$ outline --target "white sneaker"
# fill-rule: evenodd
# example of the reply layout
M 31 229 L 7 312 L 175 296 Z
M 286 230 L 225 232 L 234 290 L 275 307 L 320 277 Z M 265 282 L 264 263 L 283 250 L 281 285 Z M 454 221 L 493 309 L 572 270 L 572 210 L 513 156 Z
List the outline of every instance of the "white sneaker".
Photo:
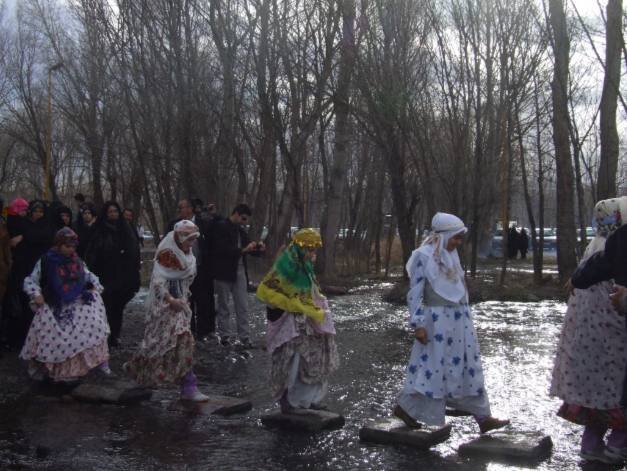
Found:
M 191 394 L 181 394 L 181 395 L 180 399 L 185 401 L 196 402 L 208 402 L 210 397 L 202 393 L 196 388 Z

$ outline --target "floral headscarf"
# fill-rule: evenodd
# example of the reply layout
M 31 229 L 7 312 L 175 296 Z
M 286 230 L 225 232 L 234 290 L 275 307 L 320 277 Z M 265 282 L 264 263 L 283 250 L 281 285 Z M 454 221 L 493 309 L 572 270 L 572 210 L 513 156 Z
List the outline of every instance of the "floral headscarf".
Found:
M 278 257 L 272 268 L 259 285 L 256 294 L 261 301 L 269 305 L 287 312 L 304 314 L 318 323 L 323 323 L 325 316 L 324 309 L 314 303 L 314 297 L 322 299 L 314 272 L 313 264 L 310 260 L 306 260 L 304 249 L 314 249 L 322 245 L 320 234 L 314 229 L 309 228 L 300 230 L 294 235 L 290 244 Z
M 621 197 L 602 200 L 597 202 L 593 210 L 593 218 L 592 225 L 596 230 L 596 235 L 590 242 L 586 248 L 582 260 L 588 259 L 591 255 L 604 249 L 607 238 L 617 229 L 627 222 L 627 197 Z

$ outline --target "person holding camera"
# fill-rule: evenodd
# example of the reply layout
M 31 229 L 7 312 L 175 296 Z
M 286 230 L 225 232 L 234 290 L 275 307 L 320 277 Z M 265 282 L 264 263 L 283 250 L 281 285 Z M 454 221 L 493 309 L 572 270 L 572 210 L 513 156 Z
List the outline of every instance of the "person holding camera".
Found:
M 261 242 L 251 241 L 244 227 L 248 224 L 252 214 L 251 209 L 245 204 L 238 204 L 228 218 L 216 222 L 212 230 L 210 248 L 210 255 L 215 291 L 217 298 L 217 331 L 223 346 L 229 346 L 234 335 L 231 326 L 228 300 L 230 295 L 233 300 L 237 329 L 237 336 L 245 348 L 251 348 L 247 301 L 247 279 L 246 256 L 251 255 L 258 256 L 265 252 L 265 245 Z

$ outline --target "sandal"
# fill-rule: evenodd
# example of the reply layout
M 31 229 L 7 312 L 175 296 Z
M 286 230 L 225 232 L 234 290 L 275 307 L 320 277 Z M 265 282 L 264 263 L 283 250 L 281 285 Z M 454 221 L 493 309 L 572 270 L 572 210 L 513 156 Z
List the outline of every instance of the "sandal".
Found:
M 488 417 L 480 422 L 479 426 L 481 434 L 487 433 L 489 431 L 502 428 L 510 424 L 510 421 L 507 419 L 500 419 L 493 417 Z

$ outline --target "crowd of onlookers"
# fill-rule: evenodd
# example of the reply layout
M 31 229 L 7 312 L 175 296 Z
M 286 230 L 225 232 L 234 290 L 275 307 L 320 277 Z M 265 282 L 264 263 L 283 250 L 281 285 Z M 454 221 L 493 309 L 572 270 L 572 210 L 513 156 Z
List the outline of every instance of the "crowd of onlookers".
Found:
M 79 194 L 74 199 L 75 210 L 60 202 L 48 202 L 38 199 L 27 201 L 22 198 L 14 198 L 6 208 L 0 199 L 0 337 L 0 348 L 16 351 L 22 347 L 33 318 L 32 301 L 24 291 L 24 281 L 33 271 L 37 263 L 54 245 L 55 234 L 64 227 L 70 227 L 78 237 L 77 254 L 91 272 L 96 275 L 104 288 L 102 296 L 111 333 L 108 342 L 111 348 L 119 345 L 124 309 L 140 288 L 141 250 L 144 232 L 131 209 L 121 207 L 116 201 L 108 201 L 98 208 Z M 214 204 L 204 205 L 201 200 L 188 198 L 178 202 L 177 217 L 165 230 L 170 232 L 176 222 L 185 219 L 192 221 L 199 227 L 201 235 L 193 247 L 197 265 L 197 275 L 191 288 L 192 328 L 196 338 L 202 339 L 214 335 L 216 328 L 216 296 L 218 309 L 217 323 L 219 339 L 224 346 L 238 341 L 245 345 L 250 344 L 246 302 L 247 280 L 246 255 L 259 255 L 265 248 L 262 243 L 251 242 L 244 228 L 253 214 L 246 204 L 237 205 L 229 217 L 218 216 Z M 236 330 L 230 327 L 229 298 L 233 300 L 236 317 Z
M 2 213 L 0 224 L 0 250 L 2 254 L 0 264 L 0 299 L 1 303 L 0 320 L 0 339 L 3 347 L 13 350 L 20 349 L 24 341 L 33 317 L 33 310 L 30 305 L 31 301 L 23 290 L 24 279 L 30 275 L 38 261 L 53 246 L 55 235 L 62 228 L 70 228 L 78 235 L 79 241 L 76 251 L 93 273 L 97 275 L 105 289 L 103 295 L 111 331 L 108 344 L 114 346 L 118 343 L 122 322 L 122 312 L 126 304 L 140 288 L 140 237 L 137 227 L 132 219 L 133 213 L 130 209 L 123 210 L 116 201 L 108 201 L 98 208 L 92 203 L 85 201 L 81 194 L 75 197 L 77 209 L 73 212 L 71 208 L 60 202 L 48 202 L 37 199 L 27 201 L 22 198 L 15 198 Z

